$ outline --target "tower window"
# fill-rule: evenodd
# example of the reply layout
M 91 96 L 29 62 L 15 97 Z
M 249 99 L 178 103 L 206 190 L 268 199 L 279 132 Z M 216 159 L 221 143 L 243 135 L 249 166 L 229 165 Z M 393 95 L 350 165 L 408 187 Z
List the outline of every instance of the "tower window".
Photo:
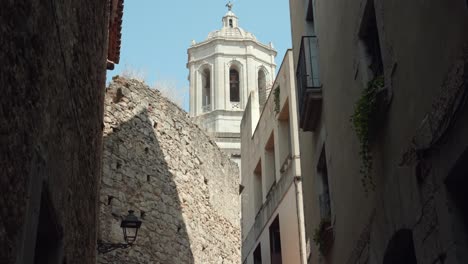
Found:
M 263 70 L 259 70 L 258 73 L 258 89 L 259 103 L 260 107 L 263 107 L 264 103 L 265 105 L 267 95 L 266 92 L 266 78 L 265 74 Z
M 202 73 L 202 104 L 203 106 L 207 106 L 211 104 L 210 95 L 211 97 L 211 77 L 210 70 L 208 69 L 204 69 Z
M 229 19 L 229 25 L 232 29 L 233 27 L 233 20 L 231 19 Z
M 233 102 L 239 102 L 240 100 L 239 78 L 239 72 L 235 69 L 230 68 L 230 101 Z

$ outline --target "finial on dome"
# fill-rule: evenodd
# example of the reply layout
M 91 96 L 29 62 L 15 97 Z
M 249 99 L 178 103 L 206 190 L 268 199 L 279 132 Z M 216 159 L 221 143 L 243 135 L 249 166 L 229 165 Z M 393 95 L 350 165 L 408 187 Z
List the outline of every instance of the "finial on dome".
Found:
M 231 11 L 233 6 L 233 5 L 230 0 L 226 5 L 227 8 L 228 6 L 228 11 Z

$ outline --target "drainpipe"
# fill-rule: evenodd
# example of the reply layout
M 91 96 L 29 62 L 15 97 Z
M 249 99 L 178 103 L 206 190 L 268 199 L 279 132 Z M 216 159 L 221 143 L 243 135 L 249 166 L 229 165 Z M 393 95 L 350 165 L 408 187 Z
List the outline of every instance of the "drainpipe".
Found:
M 299 239 L 300 252 L 301 264 L 307 264 L 306 248 L 305 229 L 304 211 L 303 202 L 302 181 L 302 177 L 300 176 L 295 176 L 294 179 L 296 195 L 297 217 L 298 221 Z M 293 158 L 299 160 L 300 158 L 298 155 Z

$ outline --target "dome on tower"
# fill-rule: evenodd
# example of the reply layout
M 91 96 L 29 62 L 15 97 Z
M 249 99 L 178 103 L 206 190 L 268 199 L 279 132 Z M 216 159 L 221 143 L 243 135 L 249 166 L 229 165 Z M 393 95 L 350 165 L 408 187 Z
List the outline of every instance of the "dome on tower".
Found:
M 239 27 L 235 27 L 237 28 L 224 28 L 209 33 L 208 38 L 208 39 L 217 38 L 245 39 L 249 39 L 256 40 L 256 37 L 251 33 L 246 31 Z

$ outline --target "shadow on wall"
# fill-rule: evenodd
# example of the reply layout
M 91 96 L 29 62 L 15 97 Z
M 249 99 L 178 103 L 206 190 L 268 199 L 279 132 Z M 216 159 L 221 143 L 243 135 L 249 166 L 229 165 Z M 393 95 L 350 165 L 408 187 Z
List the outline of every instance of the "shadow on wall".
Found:
M 182 216 L 182 207 L 174 179 L 167 163 L 154 129 L 157 125 L 149 118 L 147 108 L 128 120 L 112 128 L 112 132 L 105 135 L 103 143 L 103 172 L 101 185 L 100 206 L 100 237 L 103 241 L 116 243 L 123 242 L 123 235 L 120 226 L 121 217 L 125 216 L 131 208 L 143 223 L 138 233 L 138 237 L 133 248 L 116 250 L 98 257 L 98 263 L 133 263 L 137 264 L 152 263 L 195 263 L 185 223 Z

